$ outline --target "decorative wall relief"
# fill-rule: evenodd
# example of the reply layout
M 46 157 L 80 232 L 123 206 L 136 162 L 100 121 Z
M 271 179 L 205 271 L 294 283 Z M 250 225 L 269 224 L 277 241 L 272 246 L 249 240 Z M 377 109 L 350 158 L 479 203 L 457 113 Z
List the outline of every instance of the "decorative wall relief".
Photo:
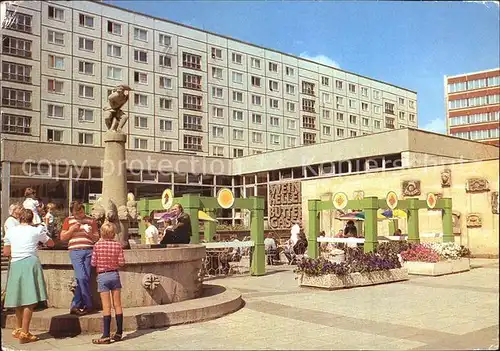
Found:
M 499 192 L 497 191 L 491 193 L 491 203 L 492 213 L 495 214 L 499 214 Z
M 354 191 L 353 194 L 353 200 L 360 200 L 364 199 L 365 194 L 364 191 L 360 190 L 356 191 Z
M 276 184 L 269 184 L 268 191 L 269 199 L 268 203 L 269 225 L 270 229 L 290 229 L 294 223 L 298 221 L 302 227 L 302 216 L 301 181 L 296 182 L 291 182 Z
M 490 190 L 489 183 L 485 178 L 472 178 L 467 180 L 466 185 L 466 192 L 471 193 L 475 193 L 486 192 Z
M 461 213 L 457 211 L 453 211 L 452 214 L 452 218 L 453 234 L 461 234 L 461 228 L 460 221 Z
M 451 171 L 450 169 L 446 169 L 441 172 L 441 185 L 443 188 L 446 187 L 450 187 L 451 185 Z
M 403 196 L 412 197 L 421 195 L 421 182 L 418 180 L 411 180 L 409 181 L 403 181 L 402 184 L 402 192 Z
M 482 223 L 481 214 L 477 213 L 470 213 L 469 215 L 468 213 L 466 220 L 466 224 L 468 228 L 478 228 L 482 226 Z

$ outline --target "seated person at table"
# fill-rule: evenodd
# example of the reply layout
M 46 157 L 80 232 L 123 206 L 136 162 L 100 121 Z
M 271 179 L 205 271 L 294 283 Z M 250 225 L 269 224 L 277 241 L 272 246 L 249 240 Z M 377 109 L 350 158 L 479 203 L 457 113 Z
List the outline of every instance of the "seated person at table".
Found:
M 277 246 L 275 241 L 274 238 L 272 238 L 271 234 L 267 234 L 267 235 L 264 241 L 265 250 L 268 264 L 272 264 L 272 261 L 277 257 L 275 257 L 277 253 Z
M 344 236 L 347 237 L 357 237 L 357 229 L 355 226 L 353 221 L 351 220 L 349 220 L 344 230 Z
M 146 244 L 158 244 L 158 238 L 159 232 L 157 228 L 152 223 L 152 218 L 146 215 L 143 219 L 144 222 L 146 227 L 145 234 L 146 240 Z
M 187 244 L 190 242 L 190 238 L 192 234 L 191 222 L 189 214 L 188 214 L 183 211 L 183 207 L 179 204 L 175 204 L 172 209 L 173 212 L 176 218 L 176 224 L 169 230 L 165 230 L 165 234 L 160 244 Z
M 403 235 L 401 229 L 396 229 L 395 234 L 394 232 L 394 236 L 401 236 Z

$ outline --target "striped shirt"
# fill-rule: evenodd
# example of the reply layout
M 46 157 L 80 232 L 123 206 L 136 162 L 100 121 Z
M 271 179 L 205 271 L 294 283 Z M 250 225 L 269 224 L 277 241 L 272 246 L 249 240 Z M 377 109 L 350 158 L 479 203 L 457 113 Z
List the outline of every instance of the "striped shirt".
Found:
M 74 232 L 71 237 L 68 244 L 68 249 L 70 250 L 93 249 L 94 241 L 99 238 L 97 224 L 93 218 L 86 216 L 81 219 L 77 219 L 72 216 L 66 218 L 61 229 L 66 232 L 71 226 L 75 224 L 79 224 L 79 229 Z

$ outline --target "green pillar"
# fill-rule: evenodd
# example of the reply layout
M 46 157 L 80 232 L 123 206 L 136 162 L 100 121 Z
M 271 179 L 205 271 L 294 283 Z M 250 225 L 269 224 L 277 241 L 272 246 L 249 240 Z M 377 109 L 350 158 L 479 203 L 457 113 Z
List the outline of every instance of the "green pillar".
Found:
M 390 236 L 394 234 L 396 229 L 396 225 L 395 220 L 392 220 L 392 219 L 388 221 L 389 233 Z
M 450 198 L 443 198 L 442 201 L 444 202 L 442 215 L 443 227 L 443 242 L 454 242 L 453 226 L 452 219 L 452 199 Z
M 200 199 L 198 194 L 185 194 L 182 196 L 182 200 L 184 212 L 188 213 L 190 217 L 192 230 L 192 234 L 190 244 L 196 244 L 200 243 L 200 239 L 199 222 L 198 213 L 200 206 Z
M 320 226 L 319 210 L 319 206 L 320 200 L 316 199 L 312 200 L 308 200 L 308 213 L 309 217 L 308 218 L 309 222 L 308 229 L 308 244 L 307 253 L 310 258 L 318 258 L 318 251 L 317 238 Z
M 410 198 L 408 201 L 408 241 L 414 243 L 420 243 L 419 234 L 419 219 L 418 212 L 419 208 L 418 203 L 418 199 L 414 198 Z
M 216 233 L 216 223 L 214 222 L 208 222 L 208 221 L 204 223 L 204 240 L 207 242 L 212 242 L 213 238 Z M 205 212 L 211 217 L 214 218 L 217 212 L 213 209 L 209 209 Z
M 251 265 L 251 274 L 255 276 L 264 275 L 265 273 L 265 259 L 266 261 L 264 242 L 264 199 L 260 197 L 250 197 L 253 202 L 251 210 L 251 219 L 250 223 L 251 229 L 251 239 L 255 245 L 253 249 Z
M 378 204 L 378 197 L 367 197 L 362 200 L 365 216 L 364 224 L 365 232 L 364 253 L 371 252 L 375 250 L 378 243 L 378 229 L 377 212 L 379 207 Z

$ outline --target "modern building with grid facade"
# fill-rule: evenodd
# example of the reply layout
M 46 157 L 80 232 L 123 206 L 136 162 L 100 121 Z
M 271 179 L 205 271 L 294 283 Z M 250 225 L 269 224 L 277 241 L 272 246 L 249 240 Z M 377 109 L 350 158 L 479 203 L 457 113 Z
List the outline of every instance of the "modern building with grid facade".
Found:
M 500 68 L 490 70 L 463 74 L 455 76 L 445 76 L 446 115 L 447 133 L 450 135 L 466 139 L 479 141 L 498 146 L 500 145 L 499 121 L 500 117 Z
M 120 84 L 128 84 L 133 90 L 125 111 L 129 115 L 128 130 L 128 149 L 156 152 L 186 152 L 206 156 L 231 158 L 348 138 L 386 130 L 417 126 L 417 96 L 413 91 L 314 62 L 180 24 L 136 13 L 100 2 L 88 1 L 13 1 L 1 3 L 2 35 L 2 71 L 1 94 L 2 132 L 20 140 L 102 147 L 102 135 L 106 130 L 101 113 L 111 89 Z

